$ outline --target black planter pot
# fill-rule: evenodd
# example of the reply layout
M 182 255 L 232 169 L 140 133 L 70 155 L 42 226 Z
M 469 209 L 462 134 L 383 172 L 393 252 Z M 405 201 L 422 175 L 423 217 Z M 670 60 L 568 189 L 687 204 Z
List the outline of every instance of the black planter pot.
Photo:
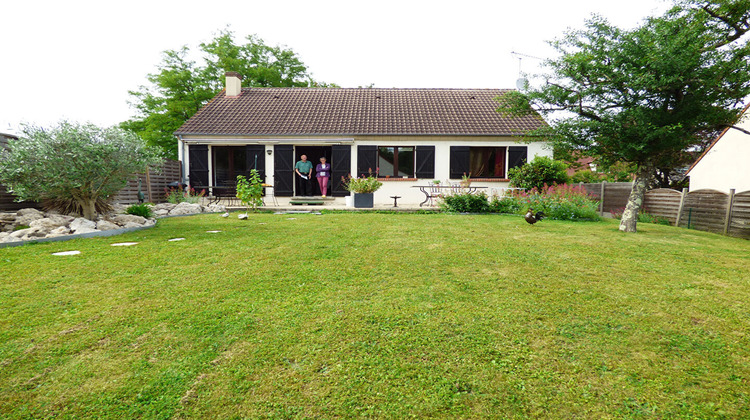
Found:
M 374 193 L 354 193 L 354 208 L 373 208 L 373 199 Z

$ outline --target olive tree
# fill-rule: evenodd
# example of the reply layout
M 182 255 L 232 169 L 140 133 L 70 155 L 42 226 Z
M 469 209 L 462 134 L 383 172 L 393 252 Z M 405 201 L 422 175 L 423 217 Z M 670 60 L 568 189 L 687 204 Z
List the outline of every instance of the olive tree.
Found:
M 24 127 L 22 136 L 17 140 L 9 142 L 8 149 L 1 152 L 0 179 L 19 200 L 45 200 L 68 201 L 76 204 L 85 218 L 92 220 L 97 217 L 96 204 L 98 200 L 106 200 L 124 187 L 129 179 L 137 173 L 142 172 L 150 165 L 158 165 L 161 161 L 160 152 L 148 146 L 134 133 L 120 128 L 101 128 L 91 124 L 80 124 L 64 121 L 49 129 L 31 125 Z

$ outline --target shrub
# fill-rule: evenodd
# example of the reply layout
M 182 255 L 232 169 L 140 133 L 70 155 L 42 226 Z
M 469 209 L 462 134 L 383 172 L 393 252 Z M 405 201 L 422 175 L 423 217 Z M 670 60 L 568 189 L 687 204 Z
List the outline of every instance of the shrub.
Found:
M 563 184 L 568 182 L 567 169 L 567 165 L 560 161 L 556 161 L 548 157 L 541 157 L 537 156 L 534 160 L 516 168 L 512 168 L 507 172 L 511 187 L 522 188 L 529 190 L 535 188 L 540 191 L 545 185 Z
M 575 184 L 580 183 L 597 183 L 602 182 L 603 178 L 601 174 L 597 172 L 594 172 L 586 170 L 582 170 L 574 173 L 572 177 L 570 177 L 570 182 Z
M 513 196 L 506 196 L 502 197 L 494 196 L 490 201 L 489 206 L 491 212 L 496 213 L 512 214 L 519 213 L 522 209 L 521 210 L 522 205 L 520 201 Z
M 484 192 L 476 194 L 464 193 L 456 193 L 444 195 L 440 201 L 440 207 L 447 211 L 465 213 L 486 213 L 490 212 L 490 207 L 487 196 Z
M 142 203 L 144 204 L 134 204 L 126 208 L 126 213 L 128 214 L 140 216 L 146 218 L 152 218 L 152 210 L 150 204 Z
M 203 197 L 206 193 L 205 189 L 200 192 L 201 193 L 196 193 L 196 190 L 190 187 L 183 189 L 181 185 L 177 188 L 165 188 L 167 202 L 173 204 L 178 204 L 184 202 L 188 203 L 193 204 L 199 203 Z
M 247 208 L 248 212 L 251 207 L 254 212 L 258 207 L 263 205 L 263 188 L 258 171 L 252 168 L 249 179 L 248 179 L 241 175 L 237 176 L 236 196 Z
M 517 201 L 517 213 L 525 213 L 530 207 L 536 211 L 543 211 L 547 218 L 559 220 L 601 220 L 598 211 L 598 202 L 590 196 L 583 188 L 565 184 L 553 186 L 544 186 L 540 189 L 533 188 L 529 191 L 519 191 L 510 193 L 509 197 Z

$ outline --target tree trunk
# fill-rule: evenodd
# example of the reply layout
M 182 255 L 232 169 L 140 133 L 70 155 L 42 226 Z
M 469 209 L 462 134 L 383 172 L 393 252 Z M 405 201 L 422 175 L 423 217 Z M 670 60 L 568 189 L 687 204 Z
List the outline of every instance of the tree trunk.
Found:
M 96 209 L 96 200 L 82 199 L 78 199 L 79 203 L 82 209 L 82 216 L 87 219 L 92 221 L 96 219 L 97 214 Z
M 623 232 L 637 232 L 637 222 L 638 214 L 643 205 L 650 175 L 650 169 L 646 167 L 641 167 L 637 174 L 625 209 L 622 215 L 619 230 Z

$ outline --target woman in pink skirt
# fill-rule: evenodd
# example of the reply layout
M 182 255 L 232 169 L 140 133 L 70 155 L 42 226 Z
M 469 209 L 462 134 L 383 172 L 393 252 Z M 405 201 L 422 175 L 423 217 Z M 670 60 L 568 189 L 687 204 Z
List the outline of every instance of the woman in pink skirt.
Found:
M 316 174 L 317 180 L 319 184 L 322 197 L 326 197 L 328 183 L 331 175 L 331 164 L 326 163 L 326 157 L 321 157 L 320 160 L 321 163 L 316 166 Z

